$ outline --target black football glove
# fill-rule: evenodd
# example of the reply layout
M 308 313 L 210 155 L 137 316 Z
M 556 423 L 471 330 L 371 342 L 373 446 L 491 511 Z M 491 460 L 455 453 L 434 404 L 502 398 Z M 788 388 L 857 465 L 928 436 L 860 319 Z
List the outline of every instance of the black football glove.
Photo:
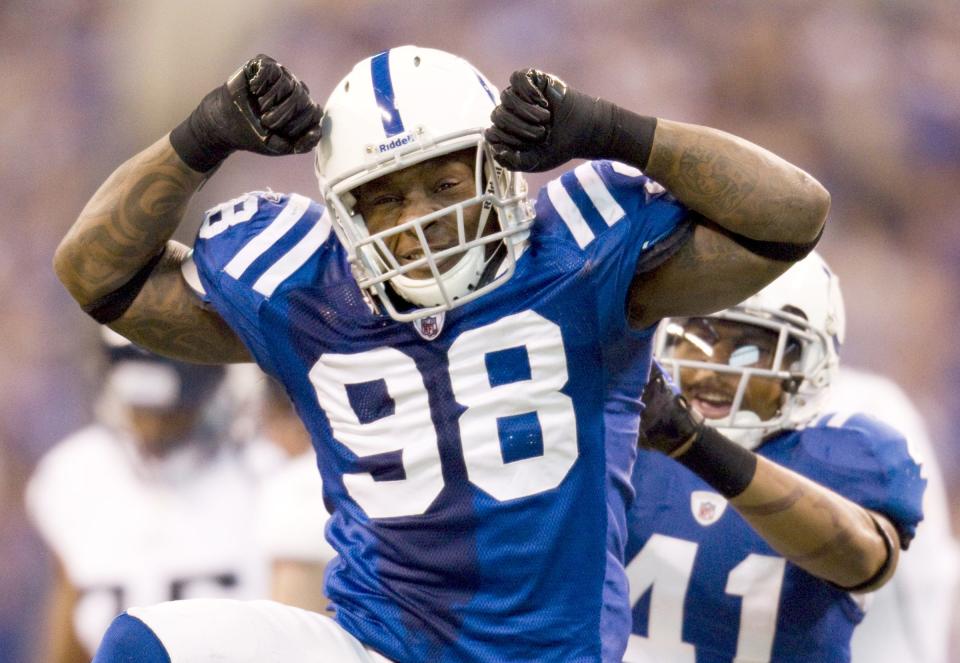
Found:
M 643 169 L 648 161 L 657 119 L 631 113 L 606 100 L 584 94 L 568 86 L 558 78 L 535 69 L 515 71 L 511 76 L 509 85 L 501 94 L 501 102 L 491 114 L 493 126 L 486 130 L 485 137 L 492 148 L 497 162 L 511 170 L 538 172 L 553 169 L 574 158 L 591 159 L 607 158 L 620 160 Z
M 658 451 L 671 457 L 693 437 L 701 431 L 702 419 L 692 409 L 685 397 L 674 389 L 674 386 L 657 362 L 653 362 L 649 379 L 641 396 L 645 407 L 641 418 L 638 444 L 641 448 Z
M 170 141 L 175 150 L 187 165 L 199 172 L 206 172 L 217 166 L 234 151 L 243 150 L 273 156 L 309 152 L 321 138 L 320 125 L 322 110 L 310 97 L 309 88 L 285 67 L 269 56 L 261 54 L 250 60 L 229 78 L 227 82 L 207 94 L 188 118 L 171 132 Z
M 500 103 L 491 114 L 493 126 L 486 131 L 486 139 L 492 147 L 496 160 L 511 170 L 538 172 L 552 169 L 574 158 L 592 158 L 599 155 L 598 143 L 605 143 L 609 138 L 602 133 L 609 130 L 612 104 L 583 94 L 569 87 L 559 78 L 535 69 L 514 71 L 509 86 L 501 92 Z

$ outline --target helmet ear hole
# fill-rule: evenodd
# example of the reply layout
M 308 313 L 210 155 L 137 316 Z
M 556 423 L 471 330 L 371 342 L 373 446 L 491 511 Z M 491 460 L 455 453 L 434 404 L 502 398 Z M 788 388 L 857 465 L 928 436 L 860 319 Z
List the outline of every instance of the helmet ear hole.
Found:
M 803 376 L 793 376 L 782 381 L 781 385 L 784 392 L 788 394 L 794 395 L 799 392 L 799 388 L 803 381 Z
M 781 310 L 785 313 L 792 315 L 808 320 L 808 317 L 804 311 L 798 307 L 789 304 L 782 307 Z

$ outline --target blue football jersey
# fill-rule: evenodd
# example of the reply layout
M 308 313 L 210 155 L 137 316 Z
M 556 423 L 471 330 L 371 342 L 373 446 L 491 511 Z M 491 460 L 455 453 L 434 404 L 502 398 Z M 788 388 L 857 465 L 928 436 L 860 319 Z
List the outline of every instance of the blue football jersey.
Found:
M 686 209 L 638 170 L 610 162 L 587 162 L 553 181 L 539 194 L 531 235 L 511 280 L 490 294 L 415 326 L 372 312 L 351 276 L 344 248 L 331 231 L 331 220 L 321 205 L 297 195 L 250 194 L 208 211 L 195 245 L 194 260 L 208 300 L 245 342 L 261 366 L 284 384 L 313 437 L 330 517 L 326 535 L 340 555 L 328 567 L 326 585 L 340 625 L 394 661 L 619 661 L 631 627 L 622 559 L 626 538 L 625 508 L 632 494 L 629 474 L 636 452 L 640 395 L 648 373 L 653 329 L 631 331 L 626 320 L 626 294 L 636 271 L 662 261 L 690 235 Z
M 782 558 L 709 486 L 685 468 L 662 454 L 641 450 L 632 475 L 637 497 L 628 514 L 629 536 L 626 554 L 634 626 L 625 660 L 629 663 L 660 661 L 688 663 L 714 663 L 735 661 L 835 663 L 849 661 L 851 632 L 863 617 L 862 599 L 818 579 Z M 864 507 L 886 515 L 905 542 L 909 542 L 922 515 L 921 499 L 926 482 L 900 434 L 869 416 L 825 416 L 806 429 L 781 433 L 756 449 L 759 454 L 820 483 Z

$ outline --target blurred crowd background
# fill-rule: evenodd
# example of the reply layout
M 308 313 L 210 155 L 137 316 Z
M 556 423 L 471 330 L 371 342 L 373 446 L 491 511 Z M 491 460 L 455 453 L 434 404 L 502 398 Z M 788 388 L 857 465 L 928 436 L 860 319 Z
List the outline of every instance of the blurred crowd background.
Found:
M 370 0 L 165 0 L 5 0 L 0 3 L 0 95 L 4 117 L 0 127 L 0 195 L 4 218 L 0 226 L 0 292 L 4 293 L 0 323 L 0 655 L 2 662 L 30 660 L 42 595 L 50 580 L 53 564 L 23 516 L 22 486 L 40 455 L 63 436 L 88 421 L 99 375 L 96 325 L 83 314 L 57 282 L 49 265 L 55 246 L 98 185 L 123 160 L 173 128 L 206 93 L 250 57 L 262 51 L 277 58 L 308 83 L 319 102 L 357 60 L 387 48 L 413 42 L 462 54 L 502 87 L 513 69 L 532 65 L 556 73 L 572 85 L 647 114 L 715 126 L 764 145 L 814 174 L 832 192 L 834 208 L 820 249 L 841 278 L 849 315 L 844 361 L 891 376 L 907 390 L 925 416 L 947 478 L 952 505 L 960 498 L 960 445 L 952 439 L 960 423 L 960 349 L 953 340 L 960 318 L 955 284 L 960 283 L 960 3 L 919 0 L 703 0 L 374 1 Z M 249 190 L 266 188 L 315 195 L 311 156 L 270 159 L 243 154 L 232 157 L 191 203 L 192 220 L 177 238 L 189 243 L 205 208 Z

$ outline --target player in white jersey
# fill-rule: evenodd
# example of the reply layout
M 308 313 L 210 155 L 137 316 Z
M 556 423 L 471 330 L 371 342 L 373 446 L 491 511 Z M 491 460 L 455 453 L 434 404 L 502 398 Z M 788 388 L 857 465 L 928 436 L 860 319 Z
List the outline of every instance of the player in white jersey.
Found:
M 494 85 L 465 60 L 434 49 L 403 46 L 364 59 L 333 89 L 322 114 L 303 84 L 273 59 L 259 55 L 207 96 L 183 124 L 119 168 L 96 193 L 56 252 L 58 276 L 89 314 L 156 350 L 207 363 L 254 360 L 283 383 L 311 434 L 332 515 L 326 533 L 338 554 L 325 575 L 336 621 L 272 604 L 185 603 L 132 610 L 115 621 L 95 659 L 103 663 L 140 651 L 141 660 L 369 660 L 375 652 L 392 660 L 614 661 L 621 657 L 629 630 L 622 535 L 640 411 L 639 396 L 649 368 L 652 330 L 662 316 L 709 312 L 734 304 L 775 278 L 815 245 L 826 219 L 830 195 L 808 174 L 750 142 L 711 128 L 638 115 L 533 69 L 516 71 L 498 101 Z M 316 165 L 324 205 L 300 196 L 256 191 L 214 207 L 204 218 L 192 253 L 169 240 L 191 195 L 235 149 L 277 155 L 309 151 L 317 142 Z M 519 171 L 547 171 L 575 158 L 590 159 L 547 185 L 532 206 Z M 225 619 L 242 620 L 243 642 Z
M 254 478 L 236 447 L 224 440 L 225 426 L 212 402 L 224 375 L 223 367 L 182 364 L 142 351 L 107 329 L 112 338 L 107 346 L 109 360 L 95 422 L 63 439 L 43 456 L 27 487 L 27 511 L 59 563 L 45 628 L 45 658 L 50 663 L 88 661 L 112 619 L 129 606 L 166 600 L 202 597 L 260 598 L 266 595 L 266 571 L 255 545 L 255 530 L 244 513 L 254 508 Z
M 906 393 L 893 381 L 881 375 L 843 365 L 830 391 L 828 410 L 844 412 L 865 412 L 904 433 L 913 455 L 921 462 L 927 485 L 923 501 L 924 519 L 909 550 L 902 553 L 897 573 L 891 582 L 873 594 L 870 607 L 863 622 L 856 629 L 851 643 L 853 663 L 947 663 L 953 612 L 960 562 L 960 551 L 953 535 L 944 481 L 935 450 L 922 417 Z
M 310 438 L 282 386 L 252 364 L 233 364 L 228 366 L 223 391 L 231 406 L 230 434 L 240 445 L 246 464 L 257 478 L 256 511 L 254 517 L 257 542 L 269 572 L 269 597 L 276 601 L 320 612 L 325 610 L 327 603 L 322 590 L 324 567 L 336 554 L 323 535 L 328 516 L 323 502 L 322 487 Z
M 281 467 L 264 477 L 258 492 L 257 527 L 259 544 L 270 567 L 270 597 L 279 602 L 322 613 L 328 605 L 323 590 L 323 572 L 336 553 L 324 536 L 328 515 L 324 504 L 321 480 L 317 470 L 317 459 L 303 424 L 294 411 L 287 395 L 276 381 L 269 379 L 264 384 L 260 435 L 285 453 L 287 460 Z

